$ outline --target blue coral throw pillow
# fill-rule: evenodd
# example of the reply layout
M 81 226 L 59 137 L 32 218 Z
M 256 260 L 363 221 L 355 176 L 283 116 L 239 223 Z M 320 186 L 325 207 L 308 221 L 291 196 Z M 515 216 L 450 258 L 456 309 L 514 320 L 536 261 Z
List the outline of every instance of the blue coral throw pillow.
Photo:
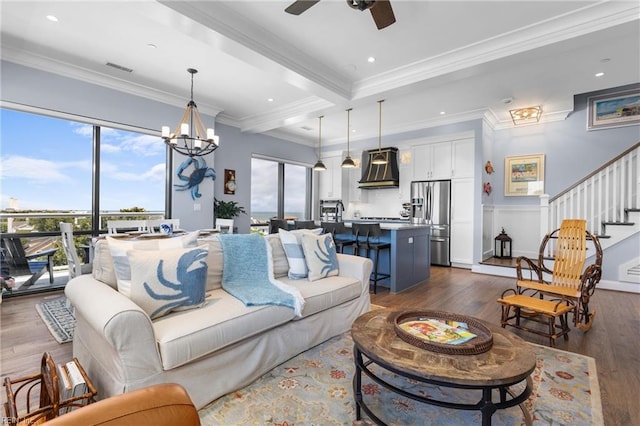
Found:
M 144 250 L 129 250 L 127 254 L 131 269 L 131 287 L 130 298 L 149 315 L 151 319 L 156 319 L 165 315 L 172 311 L 196 308 L 204 306 L 206 289 L 208 245 L 204 245 L 194 248 L 152 251 Z
M 315 281 L 330 276 L 334 276 L 339 274 L 337 253 L 332 234 L 329 233 L 318 236 L 311 234 L 304 234 L 301 236 L 302 246 L 308 270 L 308 277 L 309 281 Z

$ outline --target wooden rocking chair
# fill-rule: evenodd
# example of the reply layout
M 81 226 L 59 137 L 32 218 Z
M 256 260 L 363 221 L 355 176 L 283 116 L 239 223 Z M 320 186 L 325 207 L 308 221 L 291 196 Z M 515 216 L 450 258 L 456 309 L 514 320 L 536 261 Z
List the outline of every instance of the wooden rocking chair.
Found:
M 540 245 L 537 262 L 525 257 L 518 257 L 516 261 L 517 278 L 516 289 L 509 289 L 504 292 L 498 302 L 502 304 L 502 326 L 508 325 L 531 331 L 520 324 L 521 316 L 530 317 L 540 315 L 547 317 L 550 323 L 550 334 L 554 336 L 563 335 L 567 338 L 568 325 L 564 324 L 561 334 L 556 334 L 551 326 L 551 322 L 558 318 L 566 323 L 566 312 L 572 312 L 574 326 L 586 332 L 592 327 L 595 312 L 590 311 L 589 302 L 601 277 L 602 251 L 598 238 L 586 230 L 586 221 L 581 219 L 567 219 L 562 222 L 561 227 L 546 235 Z M 588 242 L 591 242 L 595 250 L 595 262 L 585 267 Z M 515 314 L 510 316 L 511 307 L 515 309 Z M 514 323 L 508 322 L 515 319 Z

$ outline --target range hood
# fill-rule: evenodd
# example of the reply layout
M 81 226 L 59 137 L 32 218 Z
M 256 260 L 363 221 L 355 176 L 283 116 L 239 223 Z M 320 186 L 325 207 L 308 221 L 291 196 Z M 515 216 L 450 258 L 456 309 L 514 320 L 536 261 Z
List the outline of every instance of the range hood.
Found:
M 359 182 L 359 188 L 366 189 L 398 188 L 399 184 L 398 148 L 392 147 L 379 149 L 375 149 L 362 152 L 362 176 Z M 372 158 L 380 152 L 387 160 L 387 164 L 372 164 Z

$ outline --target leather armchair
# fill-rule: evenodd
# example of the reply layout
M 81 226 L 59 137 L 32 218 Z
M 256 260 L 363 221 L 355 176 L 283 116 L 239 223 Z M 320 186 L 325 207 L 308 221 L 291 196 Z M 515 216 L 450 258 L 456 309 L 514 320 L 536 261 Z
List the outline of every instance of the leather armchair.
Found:
M 126 426 L 152 425 L 156 426 L 195 425 L 201 425 L 198 413 L 185 389 L 180 385 L 173 383 L 165 383 L 144 388 L 108 398 L 75 410 L 46 422 L 47 426 L 77 425 Z

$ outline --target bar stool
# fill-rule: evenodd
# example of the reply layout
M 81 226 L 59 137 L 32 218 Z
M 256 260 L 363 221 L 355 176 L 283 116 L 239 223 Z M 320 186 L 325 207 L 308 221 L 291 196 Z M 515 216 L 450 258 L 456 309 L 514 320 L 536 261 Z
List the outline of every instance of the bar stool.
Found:
M 281 229 L 288 230 L 288 224 L 286 220 L 282 219 L 270 219 L 269 229 L 269 233 L 271 234 L 278 233 L 278 230 Z
M 315 229 L 320 227 L 316 226 L 315 221 L 311 220 L 305 221 L 300 221 L 296 220 L 295 222 L 294 220 L 294 229 Z
M 344 246 L 351 246 L 355 244 L 355 242 L 352 236 L 348 234 L 345 226 L 343 222 L 321 222 L 321 226 L 323 230 L 323 233 L 331 233 L 335 244 L 337 249 L 340 253 L 344 253 Z
M 379 237 L 382 235 L 381 228 L 379 223 L 354 223 L 352 226 L 352 231 L 355 237 L 354 242 L 355 240 L 354 254 L 359 255 L 361 248 L 366 249 L 366 257 L 370 257 L 370 253 L 373 249 L 375 253 L 374 268 L 370 279 L 373 283 L 373 293 L 376 294 L 377 282 L 386 278 L 390 278 L 390 274 L 379 273 L 378 269 L 380 253 L 381 250 L 389 250 L 389 261 L 391 244 L 388 242 L 383 242 L 379 241 Z M 389 265 L 389 271 L 391 268 Z

